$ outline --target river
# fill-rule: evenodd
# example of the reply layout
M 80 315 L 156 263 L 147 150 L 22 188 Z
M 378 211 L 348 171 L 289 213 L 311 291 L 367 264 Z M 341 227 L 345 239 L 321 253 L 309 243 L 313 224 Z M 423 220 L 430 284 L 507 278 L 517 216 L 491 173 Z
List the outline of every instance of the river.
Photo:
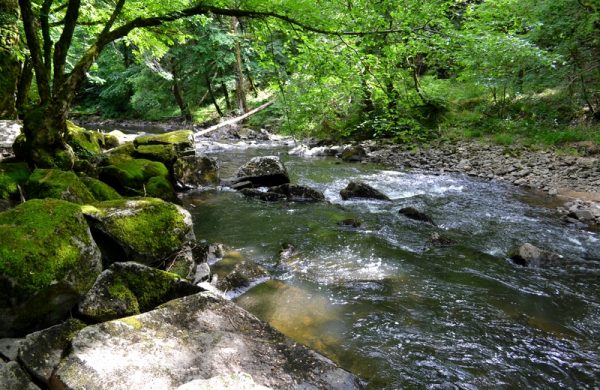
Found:
M 368 388 L 546 388 L 550 387 L 595 388 L 600 384 L 600 239 L 597 234 L 566 226 L 544 196 L 512 186 L 455 175 L 434 175 L 389 170 L 378 165 L 342 163 L 334 158 L 306 158 L 289 156 L 285 147 L 236 147 L 212 144 L 200 149 L 220 159 L 222 177 L 232 176 L 240 165 L 257 155 L 279 155 L 289 171 L 292 182 L 322 190 L 329 202 L 313 204 L 281 202 L 269 203 L 247 198 L 226 188 L 196 190 L 183 196 L 183 204 L 192 212 L 197 238 L 222 243 L 232 249 L 232 257 L 253 260 L 270 271 L 272 278 L 235 298 L 237 303 L 292 338 L 311 347 L 363 378 Z M 512 264 L 506 255 L 511 248 L 526 241 L 561 254 L 563 258 L 554 265 L 541 268 L 526 268 Z M 393 201 L 342 200 L 338 193 L 350 180 L 361 179 L 387 194 Z M 437 227 L 407 219 L 397 211 L 410 205 L 431 215 Z M 436 247 L 427 242 L 435 231 L 454 241 L 454 246 Z M 347 218 L 361 222 L 359 228 L 338 224 Z

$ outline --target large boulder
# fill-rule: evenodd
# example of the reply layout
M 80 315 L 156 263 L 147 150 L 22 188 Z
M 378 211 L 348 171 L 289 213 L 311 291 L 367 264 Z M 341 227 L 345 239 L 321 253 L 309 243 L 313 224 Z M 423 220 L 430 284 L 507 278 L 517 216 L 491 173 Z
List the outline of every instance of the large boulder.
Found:
M 72 148 L 75 154 L 78 158 L 85 159 L 96 156 L 104 150 L 118 145 L 118 140 L 114 137 L 100 132 L 88 130 L 80 127 L 69 121 L 67 121 L 66 141 Z
M 264 156 L 262 157 L 255 157 L 241 167 L 239 169 L 236 175 L 238 182 L 250 182 L 252 187 L 270 187 L 285 184 L 290 182 L 289 176 L 287 171 L 280 159 L 276 156 Z
M 509 254 L 509 256 L 514 263 L 519 265 L 531 267 L 536 267 L 555 264 L 559 260 L 561 259 L 561 256 L 553 252 L 541 249 L 529 243 L 526 243 L 514 249 Z
M 217 160 L 214 158 L 203 156 L 198 157 L 194 156 L 179 157 L 173 165 L 173 171 L 174 181 L 177 186 L 182 189 L 188 189 L 200 186 L 215 185 L 219 185 L 219 166 Z
M 167 200 L 172 200 L 175 196 L 173 187 L 171 183 L 168 169 L 163 163 L 144 159 L 134 159 L 124 155 L 117 154 L 110 157 L 108 161 L 108 165 L 100 168 L 99 179 L 108 184 L 115 189 L 122 195 L 135 196 L 145 196 L 156 197 Z
M 389 197 L 378 190 L 363 182 L 359 181 L 351 181 L 345 188 L 340 191 L 340 194 L 343 200 L 354 198 L 373 199 L 389 201 Z
M 201 288 L 181 279 L 178 275 L 145 266 L 141 264 L 132 262 L 114 263 L 110 268 L 102 272 L 79 306 L 79 312 L 84 316 L 97 322 L 101 322 L 137 314 L 151 310 L 161 304 L 173 299 L 203 291 Z
M 195 240 L 191 215 L 184 209 L 176 205 L 154 198 L 134 199 L 109 201 L 97 203 L 93 206 L 89 205 L 82 207 L 89 222 L 96 240 L 100 246 L 104 261 L 108 264 L 119 261 L 134 261 L 149 265 L 164 263 L 172 258 L 187 245 L 191 244 Z
M 346 146 L 342 151 L 340 157 L 343 161 L 352 162 L 360 162 L 364 160 L 367 156 L 365 149 L 360 145 L 353 145 L 351 146 Z
M 60 322 L 91 286 L 101 271 L 101 253 L 93 239 L 88 226 L 79 206 L 62 200 L 47 199 L 43 200 L 31 200 L 0 214 L 0 338 L 26 334 L 30 331 Z
M 0 163 L 0 199 L 8 200 L 9 199 L 19 199 L 20 194 L 19 191 L 19 186 L 23 186 L 27 181 L 31 173 L 26 163 Z
M 122 199 L 122 197 L 116 190 L 100 180 L 84 176 L 79 178 L 97 201 L 101 201 Z
M 272 388 L 315 388 L 356 389 L 360 387 L 359 381 L 351 374 L 335 366 L 332 362 L 301 345 L 290 340 L 235 304 L 210 293 L 204 292 L 168 302 L 156 310 L 138 315 L 87 327 L 78 333 L 72 343 L 72 350 L 65 357 L 54 373 L 52 380 L 57 388 L 82 389 L 140 389 L 144 388 L 171 389 L 194 381 L 241 374 L 249 375 L 256 384 Z
M 96 202 L 95 198 L 88 188 L 74 172 L 55 169 L 35 169 L 29 178 L 25 187 L 27 198 L 35 198 L 39 199 L 48 198 L 62 199 L 73 203 L 86 204 Z

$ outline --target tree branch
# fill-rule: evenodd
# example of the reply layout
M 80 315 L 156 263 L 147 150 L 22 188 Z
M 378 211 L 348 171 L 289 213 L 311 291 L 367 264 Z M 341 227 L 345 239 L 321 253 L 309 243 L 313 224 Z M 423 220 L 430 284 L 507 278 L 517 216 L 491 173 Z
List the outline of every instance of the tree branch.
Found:
M 55 90 L 57 85 L 60 85 L 64 77 L 65 64 L 69 48 L 71 44 L 79 13 L 81 0 L 69 0 L 65 17 L 65 24 L 62 33 L 58 42 L 56 43 L 54 51 L 54 77 L 53 81 Z
M 53 0 L 44 0 L 40 13 L 40 23 L 42 32 L 43 44 L 43 55 L 46 71 L 49 75 L 51 71 L 52 46 L 53 44 L 50 34 L 49 15 Z
M 35 17 L 32 11 L 31 0 L 19 0 L 22 20 L 33 66 L 35 72 L 38 90 L 42 105 L 49 101 L 50 97 L 50 91 L 48 73 L 46 70 L 42 57 L 40 45 L 35 27 Z

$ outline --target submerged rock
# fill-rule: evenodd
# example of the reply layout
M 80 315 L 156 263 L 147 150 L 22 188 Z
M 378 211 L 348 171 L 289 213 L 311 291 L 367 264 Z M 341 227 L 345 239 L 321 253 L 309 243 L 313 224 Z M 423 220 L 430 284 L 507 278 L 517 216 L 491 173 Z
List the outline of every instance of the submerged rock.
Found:
M 152 268 L 134 262 L 114 263 L 110 268 L 102 272 L 79 306 L 79 312 L 87 318 L 97 321 L 106 321 L 132 315 L 151 310 L 161 304 L 173 299 L 203 291 L 202 289 L 182 279 L 178 275 Z
M 243 289 L 251 286 L 252 282 L 267 278 L 271 275 L 261 266 L 251 261 L 243 261 L 236 264 L 231 271 L 224 277 L 218 280 L 216 286 L 218 288 L 222 291 L 227 292 Z
M 514 263 L 523 266 L 534 266 L 532 267 L 548 265 L 554 263 L 562 257 L 555 253 L 541 249 L 529 243 L 526 243 L 513 250 L 509 253 L 509 256 Z
M 73 348 L 65 357 L 51 378 L 56 385 L 71 389 L 107 389 L 176 388 L 196 380 L 243 373 L 249 375 L 256 384 L 273 388 L 319 388 L 356 389 L 361 386 L 355 376 L 337 367 L 326 358 L 290 340 L 233 303 L 206 292 L 168 302 L 156 310 L 135 316 L 86 327 L 72 341 Z
M 403 215 L 408 218 L 414 220 L 428 223 L 432 225 L 436 226 L 431 217 L 428 215 L 412 207 L 407 207 L 399 210 L 399 214 Z
M 262 191 L 258 189 L 250 188 L 243 188 L 239 191 L 245 196 L 251 198 L 256 198 L 268 202 L 272 202 L 281 201 L 286 199 L 285 195 L 280 193 L 268 191 Z
M 71 342 L 76 333 L 86 326 L 83 322 L 73 319 L 68 319 L 66 322 L 28 335 L 20 346 L 18 357 L 21 363 L 36 380 L 45 384 L 49 385 L 51 374 L 58 365 L 64 353 L 70 348 Z
M 290 182 L 288 173 L 285 167 L 278 157 L 274 156 L 266 156 L 262 157 L 254 157 L 247 163 L 241 167 L 239 169 L 236 175 L 237 179 L 237 182 L 247 181 L 251 183 L 253 187 L 270 187 L 285 184 Z
M 343 200 L 346 200 L 352 198 L 356 198 L 373 199 L 389 201 L 389 197 L 378 190 L 363 182 L 357 181 L 351 181 L 346 187 L 339 192 Z
M 301 202 L 317 202 L 324 201 L 325 197 L 323 193 L 315 189 L 306 186 L 285 184 L 279 186 L 270 188 L 269 192 L 281 194 L 285 196 L 288 201 Z
M 142 199 L 119 200 L 102 202 L 82 207 L 89 222 L 96 241 L 101 248 L 104 261 L 108 264 L 118 261 L 134 261 L 149 265 L 162 263 L 170 259 L 185 246 L 193 243 L 195 239 L 191 215 L 188 211 L 176 205 L 153 198 L 140 198 Z
M 31 331 L 55 324 L 63 319 L 80 298 L 91 286 L 101 271 L 101 255 L 98 247 L 92 238 L 88 225 L 78 205 L 55 199 L 31 200 L 5 212 L 0 214 L 0 337 L 23 335 Z

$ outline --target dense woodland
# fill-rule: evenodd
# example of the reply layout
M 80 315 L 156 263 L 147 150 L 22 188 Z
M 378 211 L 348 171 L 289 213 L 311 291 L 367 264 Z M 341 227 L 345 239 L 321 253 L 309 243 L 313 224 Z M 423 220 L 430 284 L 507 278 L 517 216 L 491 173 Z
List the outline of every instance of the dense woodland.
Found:
M 600 5 L 594 0 L 547 0 L 321 1 L 158 1 L 4 0 L 2 6 L 2 116 L 25 119 L 26 157 L 41 165 L 54 165 L 55 150 L 61 149 L 61 136 L 68 113 L 123 119 L 206 121 L 238 115 L 266 101 L 276 101 L 269 109 L 251 118 L 250 125 L 276 128 L 287 133 L 333 138 L 387 137 L 399 142 L 418 142 L 444 137 L 488 137 L 505 145 L 519 140 L 536 144 L 560 144 L 582 140 L 600 141 L 597 124 L 600 117 Z

